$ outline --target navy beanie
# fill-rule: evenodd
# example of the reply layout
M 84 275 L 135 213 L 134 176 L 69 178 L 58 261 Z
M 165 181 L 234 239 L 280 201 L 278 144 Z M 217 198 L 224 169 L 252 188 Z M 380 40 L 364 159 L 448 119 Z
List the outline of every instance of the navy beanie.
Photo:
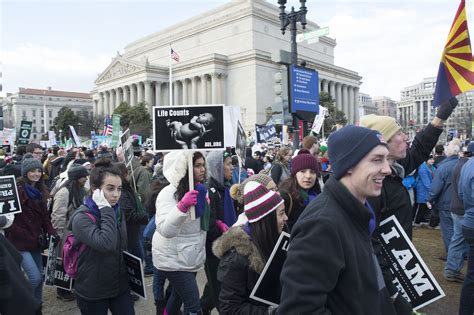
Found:
M 345 175 L 348 170 L 359 163 L 372 149 L 378 145 L 387 145 L 387 144 L 382 135 L 377 131 L 366 128 L 353 125 L 349 125 L 331 134 L 328 139 L 328 153 L 330 162 L 336 179 L 339 179 Z

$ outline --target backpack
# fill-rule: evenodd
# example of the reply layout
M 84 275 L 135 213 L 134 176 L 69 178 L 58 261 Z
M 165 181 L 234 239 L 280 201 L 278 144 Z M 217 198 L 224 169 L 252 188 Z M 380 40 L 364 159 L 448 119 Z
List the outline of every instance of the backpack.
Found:
M 75 279 L 77 276 L 77 265 L 80 254 L 84 252 L 87 247 L 87 245 L 83 243 L 79 244 L 76 243 L 75 238 L 71 231 L 67 236 L 64 243 L 63 248 L 62 256 L 63 266 L 66 273 L 70 278 Z M 96 218 L 89 212 L 85 211 L 84 213 L 96 224 Z

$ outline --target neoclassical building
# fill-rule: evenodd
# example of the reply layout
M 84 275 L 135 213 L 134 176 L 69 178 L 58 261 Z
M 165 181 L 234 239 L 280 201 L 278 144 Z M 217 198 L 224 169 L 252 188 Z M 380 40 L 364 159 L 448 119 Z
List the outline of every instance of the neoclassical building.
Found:
M 92 93 L 95 115 L 102 115 L 111 112 L 124 100 L 133 106 L 143 101 L 150 110 L 154 106 L 169 105 L 169 76 L 170 46 L 179 54 L 180 62 L 172 61 L 173 105 L 220 104 L 239 106 L 241 110 L 241 121 L 247 130 L 253 129 L 253 124 L 265 122 L 265 109 L 274 103 L 274 75 L 282 66 L 272 60 L 272 54 L 281 50 L 290 50 L 290 39 L 289 30 L 285 35 L 281 34 L 278 7 L 263 0 L 233 0 L 226 4 L 133 42 L 126 46 L 123 54 L 118 54 L 96 80 Z M 306 66 L 318 70 L 320 77 L 320 90 L 328 92 L 336 101 L 337 107 L 345 112 L 349 122 L 353 123 L 358 121 L 358 109 L 360 78 L 357 72 L 334 65 L 335 39 L 323 36 L 317 44 L 298 43 L 298 56 L 300 61 L 306 61 Z M 320 28 L 316 23 L 308 21 L 307 29 L 313 30 Z

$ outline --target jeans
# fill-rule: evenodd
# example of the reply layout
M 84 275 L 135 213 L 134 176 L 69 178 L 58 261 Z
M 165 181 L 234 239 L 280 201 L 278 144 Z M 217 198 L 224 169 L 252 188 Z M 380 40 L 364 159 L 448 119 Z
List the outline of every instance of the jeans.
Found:
M 109 308 L 112 314 L 129 315 L 135 315 L 133 303 L 130 296 L 130 292 L 127 290 L 122 294 L 116 297 L 107 299 L 95 300 L 88 300 L 84 299 L 79 296 L 76 297 L 78 306 L 80 310 L 82 315 L 107 315 Z
M 459 273 L 463 267 L 464 261 L 464 257 L 468 251 L 468 246 L 464 239 L 462 232 L 462 222 L 463 216 L 451 213 L 453 224 L 453 234 L 449 246 L 446 263 L 444 271 L 445 275 L 453 274 Z
M 165 282 L 166 278 L 163 272 L 154 267 L 153 268 L 153 293 L 155 302 L 165 300 L 164 289 Z
M 448 210 L 440 210 L 439 213 L 440 221 L 440 225 L 441 231 L 446 253 L 448 253 L 449 246 L 453 233 L 453 221 L 451 216 L 451 212 Z
M 42 274 L 43 268 L 42 263 L 42 259 L 40 249 L 35 251 L 21 251 L 22 260 L 21 265 L 26 274 L 34 296 L 35 300 L 38 304 L 38 305 L 42 303 L 42 298 L 43 278 Z
M 462 225 L 462 231 L 464 238 L 466 242 L 469 246 L 469 250 L 466 276 L 465 276 L 461 292 L 460 302 L 459 315 L 472 315 L 474 312 L 474 228 L 469 228 Z
M 198 314 L 202 314 L 199 295 L 199 292 L 196 280 L 196 272 L 174 271 L 161 271 L 172 285 L 172 293 L 167 303 L 166 309 L 169 315 L 179 314 L 179 310 L 181 305 L 180 301 L 184 302 L 184 315 Z

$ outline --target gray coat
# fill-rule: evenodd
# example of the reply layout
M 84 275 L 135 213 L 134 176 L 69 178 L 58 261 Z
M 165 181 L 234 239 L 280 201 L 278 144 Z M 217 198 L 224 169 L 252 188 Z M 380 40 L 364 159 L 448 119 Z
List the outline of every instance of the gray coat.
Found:
M 116 297 L 129 290 L 129 283 L 127 271 L 123 257 L 123 252 L 127 247 L 127 243 L 126 222 L 122 211 L 120 225 L 117 224 L 114 211 L 111 207 L 106 207 L 100 210 L 100 217 L 98 217 L 83 204 L 76 211 L 71 218 L 69 227 L 73 232 L 76 240 L 87 245 L 87 249 L 79 256 L 77 277 L 75 280 L 75 288 L 78 295 L 87 300 L 98 300 Z M 95 225 L 83 211 L 89 211 L 96 216 L 97 221 Z

